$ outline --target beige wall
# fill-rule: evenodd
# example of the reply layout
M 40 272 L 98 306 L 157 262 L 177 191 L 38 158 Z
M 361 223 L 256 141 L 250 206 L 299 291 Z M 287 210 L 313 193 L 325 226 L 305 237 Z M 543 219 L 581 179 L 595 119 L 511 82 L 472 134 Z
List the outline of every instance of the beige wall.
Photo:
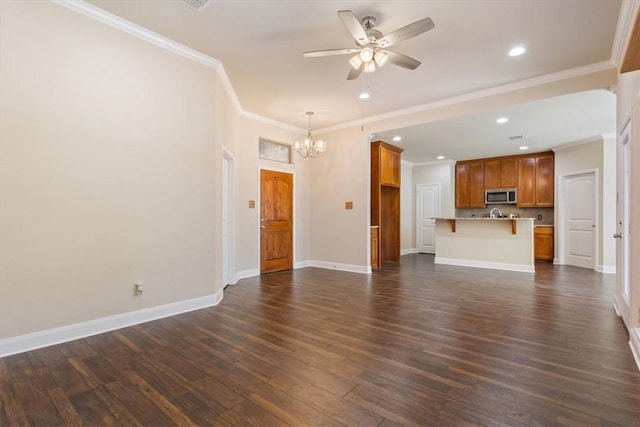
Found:
M 369 235 L 370 213 L 369 195 L 370 145 L 368 139 L 368 132 L 358 127 L 354 127 L 317 136 L 328 143 L 327 151 L 313 161 L 311 168 L 311 184 L 310 188 L 311 202 L 311 259 L 324 266 L 360 270 L 364 271 L 369 264 Z M 345 201 L 353 201 L 353 210 L 345 210 Z
M 299 134 L 241 116 L 235 108 L 217 71 L 49 2 L 2 2 L 0 33 L 1 148 L 0 189 L 0 340 L 12 337 L 215 294 L 221 291 L 221 167 L 223 148 L 235 159 L 236 225 L 236 271 L 258 269 L 257 210 L 248 210 L 248 199 L 258 200 L 258 137 L 291 143 Z M 310 207 L 308 192 L 310 167 L 297 163 L 289 169 L 295 173 L 296 232 L 295 257 L 299 260 L 309 259 Z M 133 282 L 142 282 L 145 294 L 133 297 Z

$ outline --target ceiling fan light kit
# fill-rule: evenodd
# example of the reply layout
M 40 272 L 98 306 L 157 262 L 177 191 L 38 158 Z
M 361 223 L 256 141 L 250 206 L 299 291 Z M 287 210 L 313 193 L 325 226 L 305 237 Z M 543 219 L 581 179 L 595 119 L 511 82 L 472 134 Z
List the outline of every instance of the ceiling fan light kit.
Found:
M 306 52 L 302 55 L 306 57 L 316 57 L 357 53 L 349 61 L 353 69 L 348 72 L 347 80 L 357 79 L 362 72 L 369 73 L 374 72 L 377 67 L 381 67 L 387 62 L 414 71 L 422 62 L 405 55 L 385 48 L 403 40 L 411 38 L 430 30 L 436 27 L 430 18 L 424 18 L 403 27 L 385 36 L 378 30 L 374 28 L 376 21 L 374 17 L 368 16 L 359 21 L 350 9 L 336 12 L 355 41 L 357 48 L 332 49 Z

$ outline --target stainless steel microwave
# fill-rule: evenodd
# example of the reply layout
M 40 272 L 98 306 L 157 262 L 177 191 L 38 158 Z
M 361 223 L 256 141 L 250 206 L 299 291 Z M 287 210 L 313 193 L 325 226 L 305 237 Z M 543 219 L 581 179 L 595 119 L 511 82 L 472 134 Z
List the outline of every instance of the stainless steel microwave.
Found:
M 485 190 L 485 204 L 513 204 L 517 203 L 517 190 L 512 188 L 510 189 L 489 189 Z

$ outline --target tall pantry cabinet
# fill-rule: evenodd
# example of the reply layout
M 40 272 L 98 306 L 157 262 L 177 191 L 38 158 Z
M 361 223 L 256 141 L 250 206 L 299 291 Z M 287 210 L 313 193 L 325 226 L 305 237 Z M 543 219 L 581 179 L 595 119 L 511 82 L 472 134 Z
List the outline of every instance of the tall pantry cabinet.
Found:
M 400 261 L 400 195 L 401 173 L 401 154 L 403 150 L 399 148 L 381 141 L 371 143 L 371 227 L 378 227 L 377 251 L 372 247 L 372 254 L 378 253 L 377 265 L 371 264 L 374 268 L 379 267 L 379 261 Z

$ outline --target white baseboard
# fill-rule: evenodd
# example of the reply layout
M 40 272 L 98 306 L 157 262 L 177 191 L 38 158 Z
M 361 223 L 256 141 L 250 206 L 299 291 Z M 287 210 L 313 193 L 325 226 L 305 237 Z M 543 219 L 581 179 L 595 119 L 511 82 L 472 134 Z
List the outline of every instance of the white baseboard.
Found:
M 294 269 L 297 269 L 304 268 L 312 266 L 310 261 L 307 260 L 307 261 L 296 262 L 294 266 Z
M 255 277 L 260 275 L 259 269 L 250 269 L 246 270 L 243 270 L 236 273 L 234 277 L 236 284 L 238 280 L 239 280 L 247 278 Z
M 310 260 L 308 266 L 342 271 L 359 273 L 366 274 L 371 274 L 372 271 L 370 266 L 355 265 L 347 264 L 336 263 L 332 262 Z
M 640 372 L 640 327 L 639 327 L 629 329 L 629 333 L 630 339 L 629 344 L 637 366 Z
M 614 299 L 613 305 L 614 309 L 615 312 L 618 317 L 621 317 L 621 315 L 618 304 L 617 299 L 617 294 Z
M 418 252 L 417 248 L 411 248 L 402 250 L 401 251 L 400 255 L 402 256 L 410 254 L 417 254 Z
M 503 263 L 492 262 L 472 260 L 445 258 L 436 256 L 434 262 L 436 264 L 441 264 L 458 266 L 471 267 L 490 269 L 504 270 L 531 273 L 535 273 L 535 267 L 532 265 L 521 264 Z
M 600 272 L 606 274 L 616 274 L 616 268 L 614 264 L 614 266 L 606 265 L 597 265 L 596 270 L 598 272 Z
M 0 357 L 3 357 L 90 336 L 130 326 L 170 316 L 217 305 L 223 299 L 223 291 L 221 290 L 215 294 L 134 311 L 88 321 L 5 339 L 0 340 Z

